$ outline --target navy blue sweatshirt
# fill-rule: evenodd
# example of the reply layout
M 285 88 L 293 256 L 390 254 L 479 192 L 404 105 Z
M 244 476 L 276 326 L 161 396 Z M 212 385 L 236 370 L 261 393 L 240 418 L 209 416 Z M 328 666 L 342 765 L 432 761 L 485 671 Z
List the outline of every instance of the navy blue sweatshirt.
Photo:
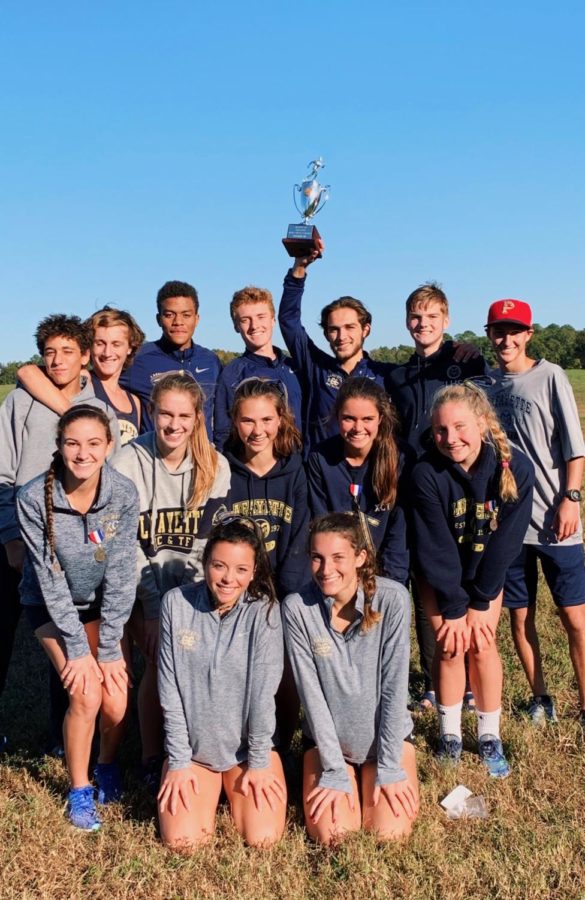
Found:
M 301 388 L 291 360 L 279 348 L 273 348 L 277 358 L 271 359 L 248 350 L 225 366 L 219 377 L 215 397 L 214 430 L 214 442 L 217 449 L 221 451 L 231 429 L 231 408 L 237 387 L 244 380 L 256 377 L 279 383 L 285 389 L 289 406 L 293 413 L 297 427 L 302 431 L 301 399 Z
M 414 449 L 419 457 L 427 448 L 428 431 L 430 427 L 430 409 L 434 394 L 446 384 L 462 383 L 465 379 L 484 375 L 488 368 L 483 356 L 464 363 L 455 363 L 453 341 L 446 341 L 436 352 L 426 358 L 414 353 L 407 363 L 393 368 L 387 379 L 387 390 L 400 418 L 402 427 L 401 435 Z
M 303 435 L 305 442 L 305 455 L 320 442 L 338 432 L 337 422 L 331 416 L 337 393 L 344 381 L 350 377 L 367 377 L 384 387 L 388 374 L 395 368 L 394 364 L 377 362 L 365 354 L 349 375 L 331 354 L 324 352 L 311 340 L 301 322 L 301 303 L 306 279 L 294 277 L 290 269 L 284 279 L 284 287 L 278 314 L 279 325 L 287 347 L 290 353 L 301 384 L 303 411 Z
M 409 555 L 407 547 L 405 515 L 399 500 L 391 510 L 380 510 L 371 477 L 371 454 L 360 466 L 352 466 L 345 460 L 343 439 L 337 435 L 319 444 L 309 455 L 307 466 L 310 504 L 312 515 L 316 517 L 333 511 L 337 512 L 350 511 L 354 508 L 349 488 L 351 484 L 360 484 L 362 489 L 358 502 L 360 510 L 366 514 L 372 538 L 378 552 L 378 563 L 380 574 L 404 584 L 408 581 L 409 565 Z
M 208 436 L 211 441 L 213 433 L 213 411 L 216 386 L 221 369 L 221 364 L 216 354 L 207 348 L 194 344 L 186 350 L 180 350 L 163 337 L 156 341 L 143 344 L 130 367 L 121 374 L 120 383 L 125 389 L 137 395 L 141 401 L 141 434 L 152 431 L 154 427 L 149 408 L 150 395 L 157 376 L 169 372 L 188 371 L 200 385 L 205 397 L 204 410 Z
M 467 472 L 434 449 L 424 456 L 413 469 L 414 536 L 415 572 L 420 573 L 435 591 L 439 608 L 444 619 L 455 619 L 464 616 L 468 608 L 485 611 L 502 590 L 507 569 L 520 552 L 530 519 L 534 481 L 534 466 L 522 452 L 514 448 L 510 466 L 517 483 L 519 499 L 515 502 L 503 502 L 498 494 L 501 465 L 491 444 L 483 444 L 473 472 Z M 494 531 L 489 525 L 495 521 L 498 525 Z
M 226 449 L 225 454 L 231 469 L 231 489 L 232 511 L 237 514 L 248 516 L 257 521 L 263 532 L 266 547 L 275 577 L 275 583 L 279 599 L 298 589 L 299 585 L 311 579 L 307 550 L 309 515 L 306 477 L 300 453 L 277 460 L 273 468 L 263 476 L 258 476 Z

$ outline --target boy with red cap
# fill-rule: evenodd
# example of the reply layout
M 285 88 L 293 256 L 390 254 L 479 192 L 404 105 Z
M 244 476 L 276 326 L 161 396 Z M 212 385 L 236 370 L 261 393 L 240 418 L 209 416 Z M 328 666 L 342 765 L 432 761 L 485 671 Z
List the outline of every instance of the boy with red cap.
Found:
M 499 365 L 490 397 L 508 437 L 526 453 L 535 466 L 536 474 L 532 515 L 521 554 L 508 570 L 504 591 L 504 605 L 510 609 L 512 633 L 516 648 L 533 693 L 528 713 L 535 724 L 556 720 L 556 712 L 544 679 L 535 620 L 538 559 L 568 636 L 570 653 L 578 685 L 582 722 L 585 726 L 585 567 L 580 505 L 585 453 L 585 446 L 575 399 L 568 379 L 560 367 L 545 360 L 534 360 L 527 355 L 527 347 L 534 333 L 531 307 L 521 300 L 505 299 L 494 302 L 489 309 L 486 329 Z

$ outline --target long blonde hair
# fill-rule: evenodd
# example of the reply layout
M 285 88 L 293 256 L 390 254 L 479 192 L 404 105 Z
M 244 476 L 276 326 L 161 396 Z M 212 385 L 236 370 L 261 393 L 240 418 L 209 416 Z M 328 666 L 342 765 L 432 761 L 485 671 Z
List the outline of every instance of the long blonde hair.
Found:
M 153 388 L 150 402 L 153 410 L 160 403 L 161 397 L 164 393 L 176 392 L 188 394 L 192 402 L 195 413 L 195 424 L 189 440 L 189 444 L 193 465 L 193 477 L 190 496 L 187 503 L 187 509 L 192 510 L 201 505 L 208 497 L 217 473 L 218 465 L 218 454 L 214 447 L 209 440 L 207 433 L 204 412 L 204 395 L 199 385 L 190 374 L 173 372 L 166 375 L 156 382 Z
M 518 493 L 516 481 L 510 467 L 512 452 L 509 441 L 485 392 L 477 385 L 472 382 L 468 381 L 461 384 L 448 385 L 438 390 L 434 396 L 431 408 L 431 421 L 438 408 L 449 402 L 466 404 L 477 418 L 484 416 L 486 423 L 486 432 L 481 439 L 493 446 L 501 466 L 499 485 L 499 493 L 504 502 L 518 501 Z

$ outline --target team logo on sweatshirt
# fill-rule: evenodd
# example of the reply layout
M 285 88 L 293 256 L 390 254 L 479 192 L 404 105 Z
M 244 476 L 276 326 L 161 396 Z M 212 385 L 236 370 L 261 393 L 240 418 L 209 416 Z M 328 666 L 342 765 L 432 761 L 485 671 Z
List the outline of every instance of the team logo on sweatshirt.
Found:
M 317 657 L 330 657 L 332 654 L 333 646 L 331 640 L 328 638 L 314 638 L 311 643 L 313 655 Z
M 453 364 L 448 367 L 446 374 L 448 379 L 452 382 L 456 382 L 461 379 L 462 371 L 461 367 L 455 364 Z
M 199 635 L 193 630 L 183 628 L 178 631 L 178 644 L 181 649 L 188 651 L 193 651 L 197 642 L 199 641 Z
M 110 540 L 116 535 L 119 524 L 119 516 L 115 513 L 105 514 L 101 519 L 101 522 L 105 537 L 106 540 Z
M 334 372 L 332 372 L 327 375 L 325 382 L 326 386 L 333 388 L 337 390 L 341 387 L 343 379 L 341 375 Z

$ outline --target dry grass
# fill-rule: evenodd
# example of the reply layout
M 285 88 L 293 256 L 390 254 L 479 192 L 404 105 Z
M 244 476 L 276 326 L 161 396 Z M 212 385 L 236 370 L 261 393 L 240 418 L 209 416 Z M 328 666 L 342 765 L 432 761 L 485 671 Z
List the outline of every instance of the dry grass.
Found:
M 306 840 L 297 803 L 291 803 L 285 838 L 279 846 L 265 853 L 244 848 L 222 808 L 214 842 L 190 858 L 164 851 L 157 840 L 153 807 L 132 774 L 137 748 L 136 724 L 133 720 L 124 754 L 128 792 L 126 801 L 106 810 L 103 830 L 97 835 L 78 834 L 68 826 L 63 814 L 67 780 L 61 763 L 38 754 L 45 731 L 45 662 L 23 622 L 20 629 L 18 651 L 3 704 L 1 727 L 7 728 L 19 753 L 3 757 L 0 767 L 0 898 L 17 898 L 153 898 L 325 898 L 449 898 L 585 898 L 585 833 L 583 829 L 585 802 L 585 739 L 576 719 L 577 697 L 564 634 L 546 588 L 540 587 L 539 624 L 546 671 L 557 702 L 560 724 L 534 732 L 520 714 L 527 695 L 526 682 L 514 655 L 505 617 L 500 627 L 500 643 L 505 666 L 504 739 L 513 769 L 511 777 L 502 783 L 484 776 L 474 752 L 474 721 L 469 715 L 465 722 L 465 754 L 457 773 L 438 770 L 430 751 L 437 732 L 433 715 L 418 718 L 416 731 L 422 794 L 421 813 L 410 841 L 406 845 L 379 846 L 368 836 L 356 835 L 331 852 L 315 847 Z M 490 812 L 487 821 L 448 821 L 437 803 L 458 781 L 486 798 Z M 577 387 L 582 409 L 585 402 L 585 376 Z

